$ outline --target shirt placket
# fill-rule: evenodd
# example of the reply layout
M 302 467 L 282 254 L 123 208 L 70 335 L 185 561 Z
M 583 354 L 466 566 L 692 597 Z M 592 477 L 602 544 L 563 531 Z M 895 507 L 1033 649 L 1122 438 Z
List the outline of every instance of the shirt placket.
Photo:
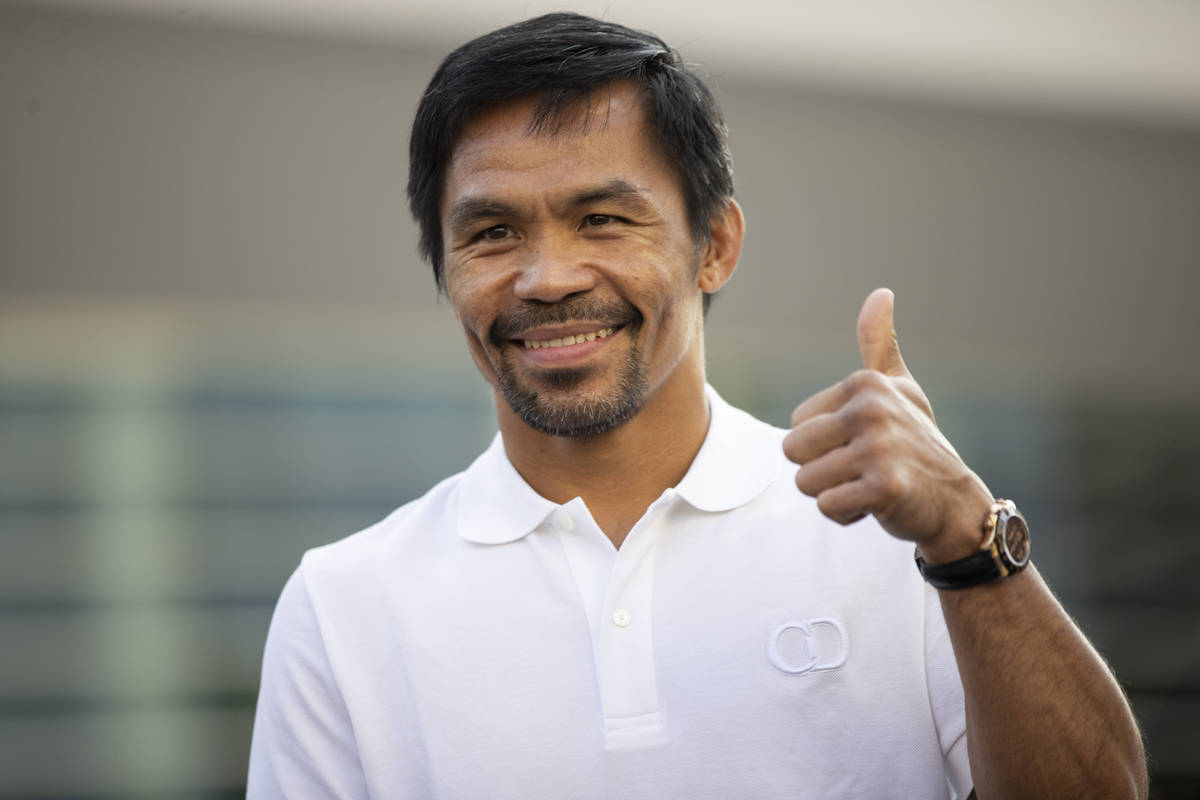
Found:
M 601 543 L 607 549 L 607 559 L 599 553 L 594 536 L 585 537 L 575 521 L 560 520 L 558 526 L 563 531 L 565 549 L 588 611 L 603 718 L 605 747 L 611 751 L 639 749 L 663 745 L 667 737 L 657 684 L 654 656 L 653 595 L 655 557 L 665 506 L 674 500 L 675 492 L 670 489 L 649 508 L 614 554 L 608 541 Z M 572 502 L 558 512 L 575 518 L 584 508 L 572 509 Z M 589 527 L 595 527 L 588 516 Z

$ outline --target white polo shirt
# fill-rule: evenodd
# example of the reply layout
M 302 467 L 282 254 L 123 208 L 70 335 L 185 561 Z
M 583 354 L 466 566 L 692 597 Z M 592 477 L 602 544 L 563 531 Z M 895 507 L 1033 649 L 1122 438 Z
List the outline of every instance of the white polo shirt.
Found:
M 970 790 L 962 690 L 936 593 L 924 584 L 913 565 L 912 546 L 886 535 L 871 517 L 846 529 L 828 520 L 795 487 L 780 445 L 783 433 L 729 406 L 709 388 L 712 419 L 705 443 L 683 480 L 652 504 L 618 551 L 600 530 L 580 497 L 560 506 L 534 493 L 508 461 L 500 437 L 469 467 L 369 529 L 308 553 L 283 590 L 268 636 L 251 753 L 248 795 L 253 798 L 621 798 L 924 798 L 965 797 Z

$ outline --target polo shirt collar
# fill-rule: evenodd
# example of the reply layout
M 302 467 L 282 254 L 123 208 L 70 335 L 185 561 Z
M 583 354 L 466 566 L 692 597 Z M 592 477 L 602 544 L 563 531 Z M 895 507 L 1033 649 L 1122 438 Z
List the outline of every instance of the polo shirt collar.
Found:
M 507 457 L 501 435 L 497 433 L 488 449 L 476 459 L 464 474 L 458 490 L 458 532 L 462 538 L 481 544 L 503 544 L 517 540 L 536 529 L 558 505 L 536 493 L 520 475 Z
M 778 435 L 774 429 L 726 403 L 709 385 L 706 389 L 710 410 L 710 424 L 704 443 L 684 477 L 674 489 L 676 494 L 698 510 L 709 512 L 726 511 L 746 504 L 763 492 L 775 478 L 780 465 Z M 463 539 L 481 544 L 500 544 L 516 541 L 536 529 L 559 506 L 536 493 L 519 474 L 508 459 L 501 436 L 498 432 L 488 449 L 466 470 L 459 485 L 457 502 L 458 532 Z
M 764 491 L 775 479 L 781 464 L 780 434 L 777 430 L 725 402 L 710 385 L 706 389 L 710 410 L 710 426 L 704 442 L 687 473 L 674 490 L 679 496 L 699 510 L 709 512 L 727 511 L 745 505 Z

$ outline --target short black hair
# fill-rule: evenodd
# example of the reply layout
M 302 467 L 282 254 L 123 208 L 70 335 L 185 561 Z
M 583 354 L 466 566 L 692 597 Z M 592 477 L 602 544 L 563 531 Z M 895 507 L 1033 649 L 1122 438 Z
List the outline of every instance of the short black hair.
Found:
M 531 132 L 565 116 L 595 92 L 620 81 L 632 81 L 639 89 L 660 148 L 679 176 L 692 232 L 698 244 L 710 241 L 710 219 L 733 194 L 732 167 L 723 117 L 708 86 L 682 59 L 679 53 L 653 34 L 573 13 L 551 13 L 495 30 L 457 48 L 440 64 L 418 105 L 410 141 L 410 168 L 407 191 L 412 214 L 420 226 L 420 253 L 431 263 L 439 290 L 445 290 L 443 243 L 440 210 L 447 167 L 461 132 L 477 117 L 503 103 L 531 97 L 539 98 Z

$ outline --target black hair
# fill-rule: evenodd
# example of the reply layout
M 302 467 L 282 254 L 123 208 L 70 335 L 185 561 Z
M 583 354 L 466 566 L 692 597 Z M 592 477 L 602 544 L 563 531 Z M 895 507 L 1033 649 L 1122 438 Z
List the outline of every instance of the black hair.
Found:
M 680 179 L 691 229 L 698 245 L 709 242 L 711 218 L 733 194 L 732 168 L 723 117 L 708 86 L 682 59 L 679 53 L 653 34 L 572 13 L 552 13 L 527 20 L 490 32 L 457 48 L 440 64 L 418 105 L 410 141 L 410 169 L 407 189 L 411 212 L 420 226 L 420 253 L 430 261 L 439 290 L 445 290 L 440 209 L 447 167 L 459 136 L 470 122 L 500 104 L 530 97 L 539 98 L 530 133 L 577 110 L 577 104 L 617 81 L 632 81 L 639 89 L 658 144 Z

